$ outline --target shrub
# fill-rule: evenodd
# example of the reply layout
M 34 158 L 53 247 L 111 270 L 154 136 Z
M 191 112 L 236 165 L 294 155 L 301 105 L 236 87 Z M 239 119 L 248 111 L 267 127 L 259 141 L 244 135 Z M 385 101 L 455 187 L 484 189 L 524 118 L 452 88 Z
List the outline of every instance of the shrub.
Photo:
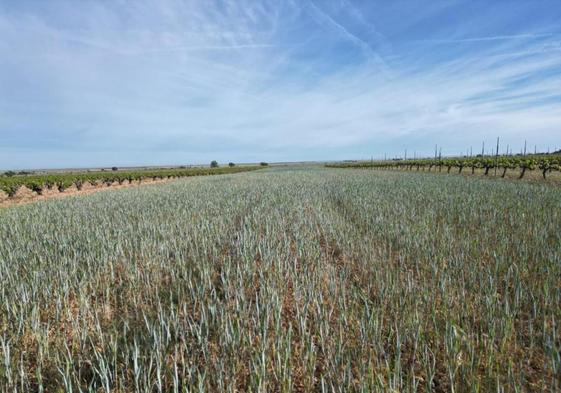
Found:
M 3 185 L 1 189 L 11 198 L 15 196 L 20 186 L 20 185 L 15 183 L 13 184 L 7 184 Z
M 72 185 L 72 181 L 66 178 L 62 178 L 56 182 L 57 187 L 59 191 L 59 192 L 63 192 L 69 187 Z
M 43 191 L 43 185 L 42 183 L 37 181 L 34 181 L 30 183 L 32 184 L 28 184 L 29 188 L 33 191 L 37 193 L 38 195 L 42 195 Z
M 218 162 L 215 160 L 213 160 L 210 165 L 211 168 L 215 168 L 219 167 Z
M 270 165 L 266 162 L 262 162 L 261 161 L 260 166 L 267 166 Z
M 227 165 L 229 165 L 229 167 L 234 167 L 235 165 L 235 163 L 231 162 Z

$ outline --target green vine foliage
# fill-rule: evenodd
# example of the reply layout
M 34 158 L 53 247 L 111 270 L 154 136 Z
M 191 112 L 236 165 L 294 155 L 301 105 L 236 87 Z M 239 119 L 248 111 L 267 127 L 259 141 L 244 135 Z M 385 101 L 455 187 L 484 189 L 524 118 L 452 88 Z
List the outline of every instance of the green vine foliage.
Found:
M 21 187 L 25 187 L 41 195 L 44 190 L 57 188 L 61 193 L 73 185 L 80 190 L 84 184 L 88 183 L 92 185 L 97 185 L 102 184 L 111 185 L 115 183 L 123 184 L 127 179 L 129 183 L 140 182 L 145 179 L 169 179 L 193 176 L 227 174 L 250 171 L 260 169 L 260 166 L 237 166 L 233 167 L 203 168 L 187 168 L 167 169 L 145 170 L 123 171 L 103 172 L 78 172 L 54 174 L 24 175 L 14 175 L 12 176 L 0 175 L 0 189 L 10 197 L 14 197 Z
M 545 180 L 549 172 L 561 170 L 561 155 L 536 155 L 531 157 L 517 156 L 504 156 L 494 157 L 490 156 L 482 157 L 467 157 L 440 159 L 393 160 L 377 161 L 350 162 L 330 164 L 326 165 L 327 167 L 348 168 L 366 168 L 399 169 L 414 170 L 425 169 L 430 170 L 435 167 L 439 169 L 446 168 L 447 172 L 451 172 L 452 168 L 456 168 L 460 173 L 464 167 L 471 168 L 472 174 L 477 169 L 484 169 L 487 176 L 494 168 L 502 170 L 501 174 L 504 178 L 507 170 L 514 170 L 519 169 L 521 179 L 528 170 L 540 169 Z

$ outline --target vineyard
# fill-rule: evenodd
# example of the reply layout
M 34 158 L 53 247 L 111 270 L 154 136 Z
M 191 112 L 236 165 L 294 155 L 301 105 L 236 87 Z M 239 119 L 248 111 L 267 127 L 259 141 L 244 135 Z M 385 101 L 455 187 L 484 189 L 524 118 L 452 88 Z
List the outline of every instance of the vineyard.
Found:
M 423 159 L 394 160 L 351 162 L 328 164 L 327 167 L 350 168 L 372 168 L 434 171 L 442 172 L 443 168 L 448 174 L 453 170 L 460 174 L 465 170 L 469 170 L 473 174 L 478 169 L 484 170 L 484 175 L 489 175 L 490 171 L 498 170 L 502 178 L 505 177 L 508 170 L 514 170 L 519 172 L 519 178 L 522 179 L 528 171 L 539 170 L 544 180 L 550 172 L 561 170 L 561 155 L 535 155 L 533 156 L 508 156 L 486 157 L 474 157 Z
M 0 176 L 0 191 L 4 192 L 10 197 L 14 197 L 20 188 L 24 187 L 40 195 L 46 190 L 56 189 L 62 192 L 74 185 L 80 191 L 85 184 L 96 185 L 103 185 L 110 186 L 115 183 L 120 184 L 126 183 L 141 182 L 146 179 L 159 180 L 185 177 L 236 173 L 261 169 L 257 166 L 232 166 L 234 167 L 210 168 L 188 168 L 166 169 L 146 170 L 85 172 L 50 174 L 30 175 Z
M 433 173 L 378 171 L 349 171 L 303 166 L 291 168 L 276 167 L 242 174 L 181 179 L 156 186 L 115 189 L 75 198 L 54 199 L 0 210 L 0 392 L 80 392 L 452 392 L 552 392 L 561 390 L 561 188 L 526 182 L 487 181 L 482 177 L 441 176 Z

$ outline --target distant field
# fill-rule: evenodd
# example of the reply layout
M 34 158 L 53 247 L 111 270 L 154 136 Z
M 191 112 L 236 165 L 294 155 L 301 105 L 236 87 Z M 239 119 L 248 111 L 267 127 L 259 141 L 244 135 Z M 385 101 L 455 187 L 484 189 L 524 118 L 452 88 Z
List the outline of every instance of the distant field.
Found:
M 561 188 L 542 184 L 400 171 L 346 170 L 304 166 L 209 177 L 194 177 L 152 187 L 111 190 L 82 197 L 51 200 L 0 210 L 0 391 L 140 391 L 438 391 L 556 391 L 561 387 Z

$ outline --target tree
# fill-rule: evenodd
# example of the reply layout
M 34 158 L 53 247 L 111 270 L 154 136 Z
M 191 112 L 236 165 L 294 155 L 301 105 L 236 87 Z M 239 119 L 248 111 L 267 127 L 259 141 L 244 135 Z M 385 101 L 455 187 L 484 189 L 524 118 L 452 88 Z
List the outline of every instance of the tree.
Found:
M 233 167 L 236 165 L 232 162 L 231 161 L 228 165 L 230 166 L 228 167 Z
M 217 161 L 215 160 L 213 160 L 210 165 L 211 168 L 215 168 L 219 167 L 219 165 Z
M 260 165 L 263 166 L 268 166 L 268 163 L 266 162 L 261 162 Z
M 114 166 L 112 167 L 112 171 L 117 171 L 118 169 L 118 167 Z

